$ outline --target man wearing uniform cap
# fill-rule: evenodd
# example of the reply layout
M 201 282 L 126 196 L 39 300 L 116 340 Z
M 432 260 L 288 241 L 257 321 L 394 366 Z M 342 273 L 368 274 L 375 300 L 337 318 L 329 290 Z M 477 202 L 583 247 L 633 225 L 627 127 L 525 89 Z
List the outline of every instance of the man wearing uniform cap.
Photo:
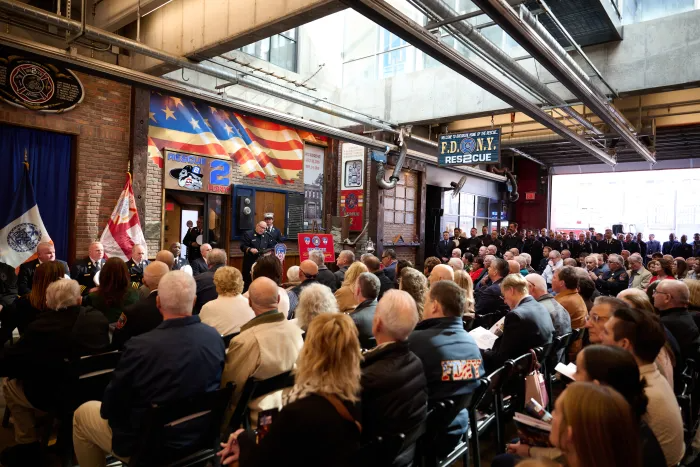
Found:
M 132 257 L 126 264 L 129 270 L 131 283 L 133 288 L 138 289 L 143 283 L 143 278 L 144 268 L 150 263 L 146 257 L 146 248 L 142 245 L 134 245 L 132 249 Z
M 90 244 L 88 252 L 88 257 L 84 259 L 76 261 L 71 272 L 71 278 L 75 280 L 79 283 L 82 296 L 86 296 L 91 290 L 96 287 L 94 280 L 95 275 L 99 272 L 105 262 L 104 255 L 104 247 L 99 241 L 95 241 Z
M 270 238 L 270 243 L 269 247 L 272 248 L 278 243 L 283 243 L 281 231 L 273 225 L 274 221 L 274 214 L 269 212 L 264 214 L 264 219 L 267 226 L 266 231 Z

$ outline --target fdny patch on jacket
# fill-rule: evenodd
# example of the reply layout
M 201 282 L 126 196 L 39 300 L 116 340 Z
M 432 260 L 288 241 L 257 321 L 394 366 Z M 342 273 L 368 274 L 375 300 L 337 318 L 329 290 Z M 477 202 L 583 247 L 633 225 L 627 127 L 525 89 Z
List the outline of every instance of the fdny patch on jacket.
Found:
M 441 361 L 442 373 L 441 381 L 459 381 L 475 379 L 480 377 L 479 369 L 483 360 L 479 359 L 471 359 L 469 360 L 447 360 Z
M 122 312 L 116 324 L 116 329 L 122 329 L 127 322 L 127 316 Z

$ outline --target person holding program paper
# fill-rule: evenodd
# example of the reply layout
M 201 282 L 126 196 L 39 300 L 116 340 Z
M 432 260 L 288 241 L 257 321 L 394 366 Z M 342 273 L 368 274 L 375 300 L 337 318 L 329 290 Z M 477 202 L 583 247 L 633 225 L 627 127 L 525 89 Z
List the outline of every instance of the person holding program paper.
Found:
M 528 294 L 528 283 L 525 278 L 518 274 L 512 274 L 505 277 L 500 284 L 504 300 L 511 310 L 505 317 L 503 335 L 497 339 L 491 350 L 483 350 L 484 366 L 489 373 L 500 367 L 508 359 L 514 359 L 526 353 L 531 349 L 550 343 L 554 332 L 553 324 L 547 309 Z
M 478 379 L 486 375 L 479 350 L 472 336 L 464 330 L 462 315 L 466 302 L 465 293 L 455 282 L 443 280 L 433 283 L 426 295 L 422 322 L 418 323 L 408 339 L 411 351 L 417 355 L 422 362 L 427 380 L 429 403 L 468 394 L 474 390 Z M 445 435 L 441 436 L 437 454 L 443 455 L 450 451 L 466 431 L 468 426 L 468 412 L 463 408 L 449 426 Z

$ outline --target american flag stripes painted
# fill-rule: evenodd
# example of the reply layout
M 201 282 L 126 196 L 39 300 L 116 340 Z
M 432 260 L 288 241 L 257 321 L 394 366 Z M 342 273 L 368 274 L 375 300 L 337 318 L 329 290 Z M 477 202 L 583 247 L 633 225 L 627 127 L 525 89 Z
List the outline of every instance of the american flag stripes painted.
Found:
M 303 166 L 304 140 L 315 142 L 314 136 L 308 133 L 257 118 L 239 114 L 205 104 L 159 94 L 154 92 L 151 96 L 149 114 L 149 153 L 151 158 L 159 167 L 163 167 L 162 149 L 166 148 L 186 152 L 213 157 L 230 158 L 236 162 L 244 175 L 253 178 L 262 178 L 271 177 L 280 184 L 292 183 L 299 179 Z

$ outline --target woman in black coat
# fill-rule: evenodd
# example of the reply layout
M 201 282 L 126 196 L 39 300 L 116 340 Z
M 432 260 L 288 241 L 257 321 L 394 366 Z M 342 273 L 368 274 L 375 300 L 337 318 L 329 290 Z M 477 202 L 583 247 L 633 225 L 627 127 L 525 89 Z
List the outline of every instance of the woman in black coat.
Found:
M 298 358 L 294 386 L 280 412 L 274 417 L 268 433 L 256 443 L 256 434 L 251 431 L 238 430 L 230 436 L 227 443 L 222 443 L 223 450 L 219 454 L 223 465 L 229 465 L 238 460 L 240 467 L 274 467 L 282 465 L 286 467 L 350 467 L 355 465 L 354 458 L 360 444 L 361 427 L 358 403 L 360 390 L 360 366 L 361 354 L 356 328 L 351 318 L 345 314 L 327 313 L 315 317 L 308 327 L 306 340 Z

